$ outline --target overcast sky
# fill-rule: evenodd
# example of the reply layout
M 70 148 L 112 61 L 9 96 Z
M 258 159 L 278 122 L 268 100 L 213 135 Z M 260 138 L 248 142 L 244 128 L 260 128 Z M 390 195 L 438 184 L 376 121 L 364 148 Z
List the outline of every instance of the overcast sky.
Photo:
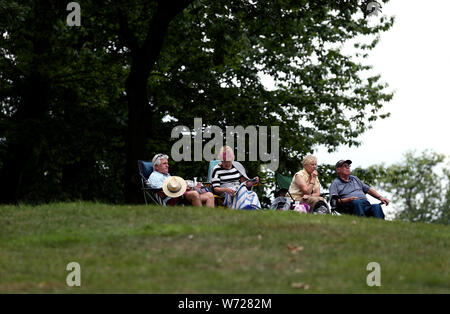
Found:
M 373 73 L 381 73 L 381 80 L 389 84 L 388 90 L 395 92 L 393 100 L 385 105 L 383 112 L 391 112 L 390 118 L 374 122 L 372 129 L 363 134 L 360 138 L 362 145 L 356 148 L 341 147 L 338 152 L 330 154 L 324 149 L 319 149 L 315 154 L 319 164 L 328 163 L 333 164 L 340 159 L 351 159 L 354 167 L 363 167 L 382 162 L 388 165 L 402 160 L 402 155 L 408 150 L 414 149 L 418 151 L 429 149 L 450 156 L 450 114 L 450 79 L 450 0 L 431 0 L 427 1 L 409 0 L 391 0 L 388 4 L 382 6 L 382 14 L 396 17 L 394 25 L 389 31 L 381 34 L 381 39 L 375 49 L 369 52 L 369 57 L 366 62 L 374 66 Z

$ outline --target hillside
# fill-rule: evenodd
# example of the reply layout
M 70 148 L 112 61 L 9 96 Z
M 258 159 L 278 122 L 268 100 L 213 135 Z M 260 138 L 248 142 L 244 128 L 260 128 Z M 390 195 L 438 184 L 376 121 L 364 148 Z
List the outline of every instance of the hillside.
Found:
M 181 207 L 169 208 L 146 206 L 118 206 L 89 203 L 67 203 L 36 206 L 0 206 L 0 293 L 244 293 L 450 293 L 450 231 L 449 226 L 385 221 L 349 216 L 320 216 L 300 214 L 295 212 L 249 211 Z M 66 269 L 68 262 L 77 262 L 80 266 L 81 287 L 69 287 L 65 280 L 72 271 Z M 369 287 L 366 280 L 371 271 L 365 268 L 371 261 L 380 264 L 380 286 Z

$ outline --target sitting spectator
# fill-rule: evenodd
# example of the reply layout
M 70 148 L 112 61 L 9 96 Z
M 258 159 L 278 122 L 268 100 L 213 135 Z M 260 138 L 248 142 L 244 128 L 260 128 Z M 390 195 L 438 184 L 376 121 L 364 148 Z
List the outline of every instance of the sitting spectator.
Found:
M 244 168 L 241 163 L 234 161 L 234 154 L 232 150 L 228 145 L 221 148 L 217 158 L 222 161 L 213 168 L 211 179 L 212 186 L 215 193 L 224 197 L 224 205 L 230 208 L 241 209 L 257 209 L 261 207 L 257 194 L 251 190 L 251 187 L 259 182 L 258 176 L 250 180 L 247 175 Z
M 214 207 L 214 197 L 212 193 L 208 192 L 200 194 L 195 188 L 187 190 L 185 181 L 179 177 L 173 177 L 171 181 L 166 179 L 171 178 L 169 171 L 168 156 L 163 154 L 156 154 L 152 160 L 154 170 L 149 177 L 147 183 L 153 189 L 163 189 L 158 193 L 165 203 L 172 206 L 179 204 L 185 200 L 194 206 L 202 207 L 203 202 L 208 207 Z
M 336 163 L 336 171 L 338 175 L 338 178 L 334 179 L 330 187 L 330 197 L 332 198 L 336 196 L 338 197 L 338 207 L 342 213 L 353 214 L 359 216 L 372 216 L 376 218 L 382 219 L 386 218 L 380 205 L 381 204 L 370 204 L 365 194 L 367 193 L 379 200 L 384 204 L 389 205 L 389 200 L 381 196 L 373 189 L 364 183 L 357 177 L 351 175 L 350 166 L 352 162 L 351 160 L 341 160 Z
M 316 169 L 317 165 L 317 158 L 311 155 L 309 155 L 304 158 L 303 163 L 303 169 L 297 172 L 294 176 L 292 180 L 291 184 L 289 188 L 289 192 L 295 201 L 302 202 L 308 204 L 313 212 L 324 213 L 329 213 L 328 207 L 323 197 L 320 196 L 320 183 L 318 178 L 318 174 Z

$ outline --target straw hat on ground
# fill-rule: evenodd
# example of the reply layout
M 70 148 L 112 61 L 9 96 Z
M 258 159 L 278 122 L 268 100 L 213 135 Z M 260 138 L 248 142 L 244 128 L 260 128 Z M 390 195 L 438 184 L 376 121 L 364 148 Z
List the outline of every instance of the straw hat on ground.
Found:
M 172 198 L 175 198 L 180 196 L 183 195 L 186 190 L 187 186 L 187 185 L 186 181 L 182 178 L 177 176 L 171 176 L 167 178 L 163 181 L 163 183 L 162 188 L 164 193 L 168 196 Z

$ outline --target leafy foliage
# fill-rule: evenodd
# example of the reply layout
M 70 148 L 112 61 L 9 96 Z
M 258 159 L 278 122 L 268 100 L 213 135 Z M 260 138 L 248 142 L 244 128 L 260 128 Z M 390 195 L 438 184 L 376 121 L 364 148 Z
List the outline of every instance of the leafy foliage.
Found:
M 410 221 L 435 222 L 449 224 L 450 206 L 450 169 L 441 166 L 445 159 L 445 156 L 431 151 L 425 151 L 418 155 L 413 151 L 405 153 L 405 158 L 403 162 L 386 167 L 382 165 L 374 166 L 369 169 L 369 172 L 375 173 L 376 179 L 380 187 L 392 194 L 393 201 L 398 204 L 401 210 L 396 217 L 400 219 Z M 439 167 L 442 167 L 442 174 L 439 174 Z
M 140 200 L 136 177 L 136 159 L 149 159 L 157 152 L 169 153 L 172 145 L 177 139 L 169 139 L 173 126 L 184 125 L 192 128 L 194 118 L 202 117 L 204 126 L 280 126 L 280 171 L 289 173 L 297 169 L 299 159 L 321 144 L 333 150 L 339 145 L 357 145 L 357 137 L 371 126 L 372 121 L 389 116 L 379 111 L 392 96 L 378 76 L 367 76 L 370 67 L 343 53 L 343 43 L 352 40 L 362 56 L 376 45 L 380 34 L 392 27 L 393 19 L 383 17 L 372 24 L 365 18 L 358 1 L 271 1 L 178 0 L 166 1 L 136 0 L 110 1 L 83 0 L 81 27 L 68 27 L 65 23 L 67 1 L 0 1 L 0 47 L 0 162 L 2 181 L 0 201 L 9 203 L 21 201 L 38 202 L 60 199 L 99 199 L 117 202 L 136 202 Z M 175 174 L 186 177 L 205 176 L 206 162 L 172 164 Z M 245 166 L 251 174 L 259 174 L 261 162 L 246 162 Z M 274 87 L 268 88 L 263 82 L 262 75 L 274 78 Z M 364 43 L 361 37 L 369 37 L 370 44 Z

